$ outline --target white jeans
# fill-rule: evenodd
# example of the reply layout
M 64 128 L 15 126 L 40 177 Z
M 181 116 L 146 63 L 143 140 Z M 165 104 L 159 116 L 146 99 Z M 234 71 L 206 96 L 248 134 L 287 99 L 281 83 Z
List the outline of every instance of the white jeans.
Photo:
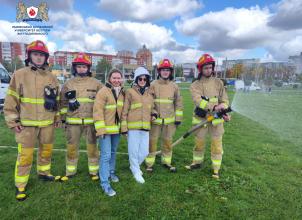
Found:
M 134 175 L 141 172 L 140 167 L 141 163 L 142 164 L 149 153 L 149 131 L 135 130 L 129 130 L 128 133 L 128 150 L 130 166 L 130 169 Z

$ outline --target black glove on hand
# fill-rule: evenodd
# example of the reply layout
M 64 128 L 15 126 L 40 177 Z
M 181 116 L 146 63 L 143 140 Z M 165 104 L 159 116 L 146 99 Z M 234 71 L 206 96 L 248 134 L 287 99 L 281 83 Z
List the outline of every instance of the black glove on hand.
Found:
M 81 104 L 77 101 L 76 96 L 76 91 L 74 90 L 70 90 L 72 91 L 69 91 L 65 93 L 65 97 L 68 99 L 69 103 L 69 110 L 73 112 L 74 111 L 78 109 L 80 105 Z
M 208 102 L 209 102 L 209 98 L 205 96 L 201 96 L 201 98 L 207 101 Z
M 181 121 L 176 121 L 173 123 L 177 126 L 179 126 L 181 123 Z
M 207 111 L 201 108 L 197 107 L 196 107 L 194 111 L 195 115 L 196 115 L 203 118 L 206 117 Z
M 53 88 L 49 87 L 51 86 L 46 86 L 44 89 L 44 100 L 45 100 L 44 104 L 44 108 L 49 111 L 57 111 L 57 99 L 56 101 L 57 95 L 57 89 Z

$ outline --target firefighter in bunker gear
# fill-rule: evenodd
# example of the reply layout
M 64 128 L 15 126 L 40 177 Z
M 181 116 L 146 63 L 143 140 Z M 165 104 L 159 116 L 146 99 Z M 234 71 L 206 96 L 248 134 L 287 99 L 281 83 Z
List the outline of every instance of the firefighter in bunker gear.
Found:
M 176 172 L 176 168 L 171 165 L 172 159 L 172 139 L 175 132 L 177 126 L 181 123 L 183 116 L 183 106 L 182 99 L 179 88 L 173 81 L 173 74 L 172 76 L 173 68 L 173 64 L 167 59 L 163 59 L 158 66 L 158 79 L 151 83 L 150 89 L 150 93 L 154 98 L 154 106 L 156 113 L 157 111 L 158 117 L 152 123 L 150 134 L 149 154 L 145 160 L 147 168 L 147 171 L 152 172 L 155 161 L 157 148 L 157 142 L 161 134 L 162 136 L 163 142 L 161 158 L 161 163 L 172 172 Z
M 99 152 L 96 143 L 96 134 L 93 121 L 93 105 L 97 92 L 104 86 L 98 81 L 92 77 L 90 72 L 91 62 L 88 56 L 83 53 L 78 53 L 75 57 L 72 63 L 72 72 L 74 77 L 66 82 L 62 88 L 60 95 L 61 104 L 60 107 L 60 112 L 62 120 L 66 123 L 65 131 L 67 140 L 66 167 L 66 174 L 61 179 L 61 181 L 66 181 L 71 177 L 75 175 L 77 171 L 77 167 L 79 152 L 80 139 L 83 134 L 85 136 L 86 142 L 88 161 L 88 169 L 92 180 L 99 180 L 98 173 L 99 167 L 98 163 L 99 157 Z
M 199 72 L 198 79 L 191 84 L 190 90 L 195 107 L 192 124 L 194 125 L 198 124 L 205 119 L 208 114 L 228 108 L 229 104 L 228 97 L 223 84 L 221 80 L 213 76 L 214 71 L 215 61 L 209 54 L 205 54 L 198 60 L 197 67 Z M 223 122 L 229 120 L 229 116 L 225 115 L 223 119 L 214 119 L 211 124 L 208 124 L 195 132 L 195 145 L 193 151 L 193 160 L 192 164 L 185 167 L 189 170 L 199 168 L 201 167 L 204 160 L 206 137 L 208 132 L 211 136 L 211 156 L 213 172 L 213 178 L 219 178 L 219 172 L 221 165 L 223 151 L 222 142 L 222 138 L 224 131 Z
M 18 155 L 15 170 L 15 185 L 17 188 L 16 199 L 21 201 L 27 198 L 25 190 L 26 185 L 27 185 L 32 164 L 35 144 L 38 142 L 37 164 L 37 172 L 40 179 L 48 181 L 58 180 L 61 177 L 56 177 L 50 174 L 51 166 L 51 160 L 53 144 L 54 125 L 56 126 L 60 119 L 56 109 L 58 98 L 57 94 L 59 88 L 59 84 L 55 76 L 50 73 L 48 66 L 47 59 L 49 55 L 46 45 L 41 41 L 35 41 L 28 45 L 26 50 L 27 58 L 25 61 L 26 67 L 17 70 L 13 75 L 9 86 L 5 100 L 4 109 L 4 115 L 7 126 L 15 131 L 15 138 L 18 145 Z

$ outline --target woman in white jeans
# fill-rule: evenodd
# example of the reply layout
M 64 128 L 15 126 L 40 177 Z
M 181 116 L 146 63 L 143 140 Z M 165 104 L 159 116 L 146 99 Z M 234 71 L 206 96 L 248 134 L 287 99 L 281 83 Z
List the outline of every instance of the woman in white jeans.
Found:
M 121 126 L 121 132 L 128 135 L 128 151 L 129 155 L 130 169 L 132 172 L 135 179 L 138 183 L 144 183 L 143 173 L 140 168 L 140 166 L 149 153 L 149 133 L 151 121 L 156 119 L 157 115 L 153 108 L 153 96 L 149 93 L 150 79 L 150 75 L 147 69 L 143 67 L 138 67 L 134 73 L 134 82 L 133 87 L 126 91 L 125 100 L 121 118 L 122 121 Z

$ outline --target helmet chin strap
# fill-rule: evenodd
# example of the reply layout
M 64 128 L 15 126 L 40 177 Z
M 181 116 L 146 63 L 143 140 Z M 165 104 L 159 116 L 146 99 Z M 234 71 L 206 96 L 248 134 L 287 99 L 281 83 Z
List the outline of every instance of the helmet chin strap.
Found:
M 45 55 L 45 60 L 43 64 L 42 65 L 38 65 L 33 62 L 31 58 L 31 53 L 30 51 L 27 55 L 28 57 L 25 61 L 26 66 L 28 66 L 28 64 L 29 64 L 33 65 L 31 66 L 37 69 L 40 69 L 45 70 L 45 67 L 49 65 L 48 64 L 47 61 L 49 56 L 47 54 L 41 53 Z
M 89 72 L 88 71 L 85 73 L 77 73 L 75 74 L 81 77 L 89 76 L 88 75 Z
M 165 78 L 160 74 L 160 78 L 162 78 L 164 80 L 169 80 L 170 76 L 169 76 Z
M 30 64 L 31 64 L 33 68 L 38 69 L 40 69 L 45 70 L 44 66 L 47 65 L 45 63 L 42 65 L 37 65 L 30 60 Z
M 87 71 L 84 73 L 78 73 L 76 69 L 76 65 L 73 65 L 72 70 L 73 68 L 73 73 L 75 76 L 84 77 L 89 76 L 90 72 L 90 67 L 88 67 Z

